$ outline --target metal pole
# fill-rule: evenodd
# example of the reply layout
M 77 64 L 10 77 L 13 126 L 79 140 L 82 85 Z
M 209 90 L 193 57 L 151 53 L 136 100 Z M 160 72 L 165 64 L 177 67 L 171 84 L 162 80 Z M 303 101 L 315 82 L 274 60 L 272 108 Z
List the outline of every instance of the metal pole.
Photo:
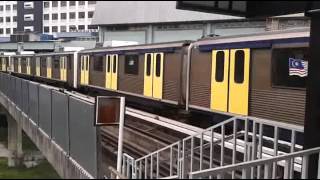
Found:
M 122 159 L 123 143 L 123 134 L 124 122 L 125 106 L 125 99 L 124 97 L 120 97 L 120 108 L 119 125 L 119 130 L 118 147 L 117 166 L 117 170 L 120 174 L 121 172 L 121 165 Z M 119 176 L 117 176 L 117 179 L 119 179 Z
M 191 43 L 188 48 L 187 64 L 187 70 L 186 85 L 186 105 L 185 105 L 186 107 L 185 108 L 187 112 L 189 109 L 189 99 L 190 83 L 190 72 L 191 60 L 191 56 L 192 50 L 194 46 L 194 45 L 195 44 Z

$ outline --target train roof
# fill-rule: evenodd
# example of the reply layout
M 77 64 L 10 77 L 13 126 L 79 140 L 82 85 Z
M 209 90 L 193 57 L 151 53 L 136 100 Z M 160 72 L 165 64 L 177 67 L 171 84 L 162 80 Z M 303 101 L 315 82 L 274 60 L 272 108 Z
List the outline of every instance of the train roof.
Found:
M 219 49 L 242 48 L 256 48 L 271 47 L 275 44 L 303 43 L 308 44 L 309 40 L 310 32 L 310 28 L 301 28 L 297 29 L 285 30 L 277 31 L 273 31 L 261 33 L 257 33 L 248 35 L 240 35 L 232 36 L 216 37 L 204 38 L 199 40 L 194 43 L 196 47 L 198 47 L 200 51 L 210 51 L 213 49 Z
M 94 52 L 100 53 L 98 52 L 105 53 L 117 53 L 121 52 L 126 51 L 150 52 L 155 50 L 158 51 L 174 51 L 175 48 L 182 47 L 190 44 L 193 41 L 186 40 L 184 41 L 169 42 L 163 43 L 146 44 L 136 45 L 132 45 L 116 47 L 108 47 L 89 49 L 88 49 L 80 51 L 78 52 L 83 54 L 88 53 L 96 53 Z
M 62 52 L 53 52 L 39 53 L 35 54 L 35 56 L 45 56 L 60 55 L 68 55 L 73 54 L 77 51 L 66 51 Z

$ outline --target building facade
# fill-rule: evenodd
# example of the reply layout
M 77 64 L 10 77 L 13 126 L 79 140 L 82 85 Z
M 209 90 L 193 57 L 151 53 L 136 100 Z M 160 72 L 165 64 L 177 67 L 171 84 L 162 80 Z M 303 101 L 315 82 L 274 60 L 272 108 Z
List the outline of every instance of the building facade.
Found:
M 65 37 L 65 33 L 71 32 L 76 33 L 98 32 L 98 27 L 91 24 L 92 19 L 95 11 L 96 1 L 0 1 L 0 37 L 8 37 L 12 34 L 18 32 L 30 32 L 50 34 L 57 34 L 62 33 Z
M 17 28 L 17 1 L 0 1 L 0 37 L 9 37 L 10 35 L 11 34 L 16 32 Z
M 308 20 L 303 17 L 286 17 L 266 19 L 258 19 L 252 20 L 231 16 L 182 10 L 176 9 L 176 1 L 132 1 L 128 2 L 120 1 L 98 1 L 92 24 L 99 26 L 99 39 L 100 43 L 107 41 L 117 40 L 128 41 L 134 41 L 140 44 L 166 42 L 184 40 L 197 40 L 204 36 L 215 35 L 222 36 L 248 34 L 263 32 L 270 30 L 289 28 L 304 27 L 308 26 Z

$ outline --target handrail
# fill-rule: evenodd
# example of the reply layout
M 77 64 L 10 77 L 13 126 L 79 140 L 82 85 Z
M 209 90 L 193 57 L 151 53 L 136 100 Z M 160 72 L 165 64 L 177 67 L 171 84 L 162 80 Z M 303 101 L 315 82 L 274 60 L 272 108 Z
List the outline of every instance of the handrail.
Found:
M 113 175 L 113 174 L 120 178 L 121 179 L 127 179 L 127 177 L 126 177 L 119 172 L 114 168 L 111 166 L 110 165 L 108 169 L 110 170 L 111 174 L 111 178 L 115 177 Z
M 281 161 L 294 158 L 303 156 L 304 157 L 317 153 L 320 153 L 320 147 L 316 147 L 318 148 L 315 148 L 304 150 L 298 152 L 294 152 L 289 154 L 281 155 L 275 157 L 263 159 L 253 160 L 251 161 L 228 165 L 220 167 L 212 168 L 198 171 L 190 172 L 189 175 L 190 178 L 196 178 L 202 176 L 202 177 L 206 176 L 215 175 L 226 172 L 227 171 L 233 171 L 238 170 L 247 169 L 253 166 L 259 166 L 267 164 L 271 164 L 275 162 Z

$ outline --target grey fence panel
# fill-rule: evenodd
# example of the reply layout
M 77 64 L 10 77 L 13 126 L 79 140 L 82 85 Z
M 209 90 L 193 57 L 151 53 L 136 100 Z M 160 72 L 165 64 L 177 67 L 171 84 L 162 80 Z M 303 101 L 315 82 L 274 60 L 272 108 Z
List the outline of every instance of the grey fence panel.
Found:
M 16 86 L 15 81 L 16 78 L 12 76 L 10 76 L 10 82 L 11 86 L 9 91 L 10 95 L 9 98 L 10 96 L 11 101 L 15 102 L 15 84 Z
M 39 88 L 39 127 L 44 131 L 51 137 L 52 133 L 51 132 L 51 89 L 48 88 L 40 85 Z
M 29 82 L 29 116 L 34 123 L 39 124 L 38 120 L 38 116 L 39 100 L 38 94 L 39 90 L 39 83 Z
M 53 90 L 52 93 L 52 139 L 59 145 L 69 154 L 69 134 L 68 113 L 68 96 L 62 93 Z
M 75 159 L 79 164 L 95 177 L 97 176 L 97 151 L 96 144 L 97 142 L 96 129 L 94 126 L 94 117 L 95 119 L 94 105 L 71 97 L 69 99 L 69 119 L 70 129 L 69 127 L 70 133 L 70 153 L 71 157 Z
M 5 85 L 4 82 L 4 74 L 2 73 L 0 73 L 0 88 L 1 92 L 4 92 Z
M 15 88 L 16 86 L 15 91 L 15 96 L 16 104 L 21 110 L 22 108 L 22 93 L 21 84 L 21 80 L 20 78 L 16 78 L 15 83 L 16 83 Z
M 9 93 L 10 85 L 9 75 L 5 75 L 5 85 L 6 83 L 5 90 L 5 94 L 8 98 L 9 97 Z
M 30 83 L 26 80 L 22 80 L 22 109 L 24 113 L 29 114 L 29 108 L 28 110 L 29 104 L 29 88 L 28 83 Z

